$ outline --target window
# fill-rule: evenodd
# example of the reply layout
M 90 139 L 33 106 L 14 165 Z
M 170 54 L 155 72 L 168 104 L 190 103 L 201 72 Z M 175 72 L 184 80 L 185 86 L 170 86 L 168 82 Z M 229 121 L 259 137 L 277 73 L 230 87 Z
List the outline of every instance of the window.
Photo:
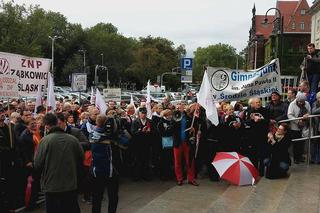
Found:
M 316 26 L 317 24 L 316 28 L 316 32 L 318 32 L 319 34 L 320 30 L 320 18 L 319 20 L 318 18 L 317 22 Z
M 305 29 L 305 24 L 306 23 L 302 22 L 300 24 L 300 29 L 303 30 Z
M 296 28 L 295 22 L 293 22 L 292 25 L 292 30 L 295 30 Z
M 300 12 L 301 15 L 305 15 L 306 14 L 306 10 L 302 9 Z

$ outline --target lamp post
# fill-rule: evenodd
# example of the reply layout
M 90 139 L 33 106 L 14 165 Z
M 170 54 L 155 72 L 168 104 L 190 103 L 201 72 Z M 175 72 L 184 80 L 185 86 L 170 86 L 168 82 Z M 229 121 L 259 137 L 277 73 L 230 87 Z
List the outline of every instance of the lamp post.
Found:
M 84 57 L 83 58 L 83 72 L 85 72 L 86 60 L 86 50 L 84 49 L 80 49 L 79 52 L 82 52 Z
M 51 38 L 52 44 L 52 75 L 54 75 L 54 44 L 56 39 L 62 38 L 63 37 L 59 36 L 53 35 L 55 36 L 49 36 L 50 40 Z
M 163 81 L 164 75 L 171 75 L 169 74 L 173 75 L 177 75 L 179 73 L 177 72 L 173 72 L 176 70 L 180 70 L 180 67 L 175 67 L 171 69 L 171 72 L 165 72 L 161 74 L 160 83 L 160 89 L 163 85 Z
M 95 68 L 94 79 L 94 83 L 97 88 L 98 80 L 98 76 L 97 75 L 98 69 L 103 70 L 107 70 L 108 72 L 108 68 L 105 66 L 100 65 L 96 65 Z M 107 82 L 107 88 L 109 88 L 109 82 Z
M 105 70 L 107 71 L 107 88 L 109 88 L 109 82 L 110 84 L 109 79 L 109 71 L 107 67 L 105 66 L 104 65 L 104 54 L 103 53 L 99 54 L 101 55 L 101 67 Z
M 264 20 L 262 24 L 265 25 L 276 23 L 277 25 L 278 26 L 274 26 L 273 33 L 279 34 L 280 36 L 277 53 L 279 53 L 280 52 L 279 56 L 280 63 L 280 67 L 282 68 L 281 63 L 282 65 L 283 49 L 283 27 L 284 19 L 281 14 L 281 11 L 277 8 L 269 8 L 266 12 Z M 276 10 L 277 12 L 277 17 L 271 22 L 268 21 L 268 19 L 267 15 L 270 10 Z

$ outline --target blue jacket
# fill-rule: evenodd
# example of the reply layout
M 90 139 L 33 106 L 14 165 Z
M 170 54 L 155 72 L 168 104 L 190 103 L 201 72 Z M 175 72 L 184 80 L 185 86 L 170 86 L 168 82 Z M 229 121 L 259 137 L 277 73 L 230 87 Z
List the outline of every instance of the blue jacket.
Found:
M 92 172 L 94 177 L 112 177 L 113 175 L 112 154 L 112 152 L 111 141 L 107 139 L 106 135 L 104 133 L 104 129 L 95 127 L 92 133 L 89 134 L 89 140 L 91 144 L 92 158 L 93 158 L 92 163 Z

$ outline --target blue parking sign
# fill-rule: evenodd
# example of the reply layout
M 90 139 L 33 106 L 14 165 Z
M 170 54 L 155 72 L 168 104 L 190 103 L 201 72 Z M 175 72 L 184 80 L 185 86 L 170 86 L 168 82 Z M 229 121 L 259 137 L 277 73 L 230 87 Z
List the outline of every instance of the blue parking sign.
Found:
M 193 63 L 193 59 L 191 58 L 182 58 L 180 62 L 180 66 L 182 70 L 192 70 Z

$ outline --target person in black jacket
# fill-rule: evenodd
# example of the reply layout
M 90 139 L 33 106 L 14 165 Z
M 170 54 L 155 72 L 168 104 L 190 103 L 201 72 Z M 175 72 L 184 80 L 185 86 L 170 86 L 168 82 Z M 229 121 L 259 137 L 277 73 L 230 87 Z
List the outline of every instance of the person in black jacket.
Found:
M 133 121 L 131 132 L 133 137 L 132 140 L 132 146 L 135 160 L 135 164 L 133 170 L 133 177 L 134 181 L 139 181 L 142 177 L 146 182 L 151 180 L 150 170 L 149 166 L 150 162 L 152 137 L 151 133 L 151 120 L 146 117 L 147 113 L 147 109 L 143 107 L 139 109 L 139 118 Z
M 160 114 L 163 109 L 161 104 L 158 104 L 154 106 L 152 110 L 153 111 L 152 116 L 152 140 L 152 155 L 151 157 L 152 161 L 153 173 L 154 173 L 158 175 L 159 173 L 160 167 L 160 163 L 161 143 L 161 137 L 160 135 L 157 127 L 161 119 Z
M 19 138 L 22 132 L 27 128 L 26 125 L 26 124 L 30 119 L 32 115 L 32 113 L 28 110 L 22 110 L 21 113 L 21 119 L 18 119 L 18 121 L 16 123 L 14 130 L 16 137 Z
M 246 130 L 247 138 L 247 143 L 244 152 L 246 156 L 248 156 L 257 169 L 259 169 L 260 176 L 263 176 L 265 167 L 263 161 L 264 158 L 269 155 L 270 150 L 267 142 L 267 137 L 269 130 L 269 113 L 267 109 L 262 106 L 260 98 L 251 98 L 251 105 L 249 109 L 246 113 L 246 120 L 245 120 L 247 131 Z
M 225 114 L 223 118 L 222 129 L 224 134 L 223 135 L 221 146 L 223 152 L 240 152 L 240 148 L 242 143 L 243 128 L 242 121 L 239 117 L 235 115 L 233 106 L 228 104 L 225 108 L 226 110 Z
M 269 112 L 270 119 L 271 123 L 273 121 L 279 122 L 278 121 L 287 119 L 287 115 L 288 105 L 281 100 L 281 95 L 277 92 L 273 92 L 271 95 L 271 99 L 270 103 L 266 106 L 266 108 Z
M 26 122 L 27 127 L 21 134 L 19 138 L 20 149 L 22 158 L 23 167 L 25 172 L 25 178 L 24 176 L 25 183 L 25 187 L 23 188 L 26 188 L 28 183 L 28 177 L 31 176 L 33 180 L 32 187 L 30 202 L 27 206 L 30 210 L 34 208 L 36 204 L 38 191 L 40 190 L 40 177 L 36 172 L 35 173 L 33 168 L 34 166 L 34 156 L 38 145 L 35 141 L 33 137 L 37 127 L 36 121 L 33 117 Z
M 320 78 L 319 69 L 320 71 L 320 52 L 315 49 L 315 47 L 314 43 L 311 43 L 307 45 L 308 54 L 304 59 L 300 67 L 304 69 L 306 71 L 307 77 L 309 79 L 304 79 L 310 81 L 311 93 L 316 94 L 318 90 L 318 86 Z
M 288 126 L 286 123 L 282 123 L 277 129 L 276 133 L 275 134 L 269 133 L 268 136 L 268 141 L 271 148 L 271 150 L 270 155 L 266 158 L 264 160 L 265 165 L 266 163 L 267 169 L 266 177 L 272 179 L 278 178 L 287 177 L 287 172 L 291 163 L 291 162 L 288 150 L 291 144 L 291 139 L 288 133 Z
M 158 124 L 158 128 L 157 128 L 161 137 L 162 144 L 160 158 L 160 179 L 163 180 L 167 180 L 171 178 L 172 177 L 171 166 L 173 161 L 172 157 L 173 155 L 172 151 L 173 147 L 173 128 L 172 111 L 169 109 L 167 109 L 161 112 L 161 119 L 159 123 Z

